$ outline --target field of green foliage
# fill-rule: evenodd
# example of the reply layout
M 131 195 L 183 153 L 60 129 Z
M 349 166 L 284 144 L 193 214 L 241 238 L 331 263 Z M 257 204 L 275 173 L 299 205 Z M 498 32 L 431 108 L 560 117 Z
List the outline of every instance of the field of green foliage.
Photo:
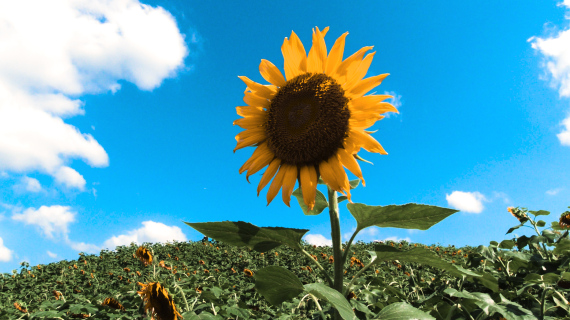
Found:
M 0 319 L 151 319 L 145 312 L 143 301 L 137 292 L 141 288 L 137 283 L 159 282 L 166 287 L 183 319 L 315 319 L 330 318 L 333 313 L 332 306 L 328 301 L 303 293 L 279 305 L 271 305 L 255 287 L 257 270 L 270 266 L 281 266 L 294 273 L 305 284 L 323 281 L 312 261 L 283 246 L 262 253 L 209 240 L 201 242 L 179 242 L 163 244 L 144 244 L 153 254 L 153 263 L 145 267 L 135 256 L 136 246 L 119 246 L 114 252 L 102 251 L 99 256 L 80 254 L 77 260 L 32 266 L 25 262 L 11 274 L 3 274 L 0 283 Z M 536 218 L 549 213 L 545 211 L 530 212 L 535 217 L 529 221 L 537 233 L 531 237 L 525 236 L 491 243 L 487 246 L 455 248 L 402 242 L 368 243 L 353 243 L 346 265 L 346 283 L 360 272 L 347 295 L 354 312 L 359 319 L 503 319 L 570 319 L 568 297 L 570 286 L 570 242 L 567 231 L 559 231 L 558 222 L 540 232 L 546 223 Z M 332 248 L 316 247 L 305 243 L 304 248 L 326 269 L 332 273 Z M 107 298 L 114 298 L 124 306 L 124 311 L 101 304 Z M 509 233 L 528 222 L 524 221 L 511 229 Z M 396 251 L 400 260 L 389 259 Z M 376 263 L 369 264 L 373 255 Z

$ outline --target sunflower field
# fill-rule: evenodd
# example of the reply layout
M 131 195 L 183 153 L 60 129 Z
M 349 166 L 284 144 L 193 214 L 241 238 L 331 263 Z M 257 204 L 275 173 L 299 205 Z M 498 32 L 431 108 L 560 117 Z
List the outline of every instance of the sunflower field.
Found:
M 182 242 L 119 246 L 113 252 L 104 250 L 98 256 L 80 253 L 77 260 L 32 266 L 25 262 L 11 274 L 3 274 L 0 283 L 0 319 L 152 319 L 165 320 L 186 319 L 325 319 L 333 317 L 335 302 L 333 298 L 304 292 L 282 303 L 274 303 L 260 292 L 268 290 L 259 285 L 264 282 L 262 268 L 266 274 L 273 268 L 285 268 L 295 275 L 303 285 L 324 283 L 314 263 L 319 262 L 327 272 L 332 272 L 333 264 L 332 248 L 301 244 L 311 257 L 299 257 L 294 250 L 281 246 L 264 252 L 232 246 L 206 238 L 200 242 Z M 536 220 L 549 212 L 508 208 L 512 214 L 527 217 L 519 220 L 521 224 L 509 229 L 508 234 L 528 223 L 537 231 L 537 235 L 517 237 L 476 247 L 458 247 L 401 242 L 368 243 L 358 242 L 352 244 L 345 267 L 345 283 L 349 289 L 346 296 L 357 319 L 507 319 L 511 320 L 550 319 L 570 319 L 568 296 L 570 288 L 570 240 L 557 221 L 547 229 L 543 220 Z M 281 292 L 292 291 L 295 285 L 292 281 L 290 287 L 282 286 L 276 289 Z M 400 259 L 391 259 L 396 253 Z

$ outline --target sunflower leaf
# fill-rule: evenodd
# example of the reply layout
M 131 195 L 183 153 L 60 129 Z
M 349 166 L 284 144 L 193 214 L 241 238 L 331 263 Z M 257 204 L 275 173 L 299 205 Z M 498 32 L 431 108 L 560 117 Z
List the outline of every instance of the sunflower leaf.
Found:
M 304 289 L 303 285 L 296 275 L 290 271 L 280 266 L 269 266 L 259 270 L 254 274 L 255 282 L 255 287 L 260 294 L 270 303 L 273 305 L 278 305 L 299 295 Z
M 404 302 L 399 302 L 397 303 L 393 303 L 383 308 L 378 315 L 378 319 L 389 320 L 405 320 L 409 319 L 426 320 L 431 320 L 436 319 L 428 314 Z
M 302 210 L 305 215 L 317 215 L 321 213 L 329 205 L 323 193 L 316 189 L 315 205 L 313 209 L 310 211 L 304 202 L 302 191 L 300 187 L 291 194 L 295 196 Z
M 357 229 L 358 231 L 371 226 L 426 230 L 436 224 L 450 215 L 459 211 L 457 210 L 433 206 L 411 203 L 403 205 L 375 206 L 370 206 L 358 203 L 348 203 L 347 208 L 357 221 Z
M 376 257 L 372 263 L 377 264 L 383 261 L 389 261 L 396 260 L 417 263 L 430 266 L 447 271 L 454 276 L 461 277 L 479 278 L 483 276 L 477 273 L 453 264 L 438 257 L 434 252 L 418 247 L 406 251 L 402 251 L 393 247 L 385 245 L 376 245 L 375 250 Z
M 258 227 L 250 223 L 240 221 L 236 222 L 226 221 L 221 222 L 190 223 L 184 222 L 186 224 L 210 238 L 238 247 L 245 246 L 259 252 L 265 252 L 282 245 L 286 245 L 297 250 L 301 248 L 300 242 L 305 233 L 310 230 L 304 229 L 300 229 L 276 227 Z
M 350 304 L 342 294 L 335 290 L 321 283 L 312 283 L 304 286 L 305 290 L 320 299 L 326 300 L 333 305 L 343 319 L 357 319 L 355 314 Z

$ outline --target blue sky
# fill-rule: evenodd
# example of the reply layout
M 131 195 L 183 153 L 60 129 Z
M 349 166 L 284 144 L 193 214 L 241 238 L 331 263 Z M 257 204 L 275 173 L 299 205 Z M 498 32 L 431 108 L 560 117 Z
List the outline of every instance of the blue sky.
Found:
M 131 243 L 197 240 L 203 236 L 181 222 L 246 221 L 262 226 L 278 226 L 310 229 L 308 241 L 324 244 L 330 238 L 329 215 L 304 216 L 294 200 L 290 209 L 277 198 L 267 207 L 264 192 L 256 198 L 256 190 L 261 174 L 253 175 L 250 184 L 237 171 L 252 154 L 253 147 L 233 152 L 239 127 L 232 125 L 246 88 L 239 75 L 266 84 L 257 70 L 261 59 L 268 59 L 283 71 L 282 42 L 294 29 L 309 52 L 312 27 L 331 27 L 325 39 L 329 50 L 338 36 L 348 31 L 344 57 L 369 44 L 377 51 L 367 76 L 391 73 L 375 91 L 394 94 L 392 102 L 401 111 L 376 123 L 374 136 L 390 154 L 360 154 L 375 164 L 360 163 L 368 186 L 353 190 L 353 201 L 373 205 L 421 203 L 462 210 L 429 230 L 371 229 L 357 238 L 365 241 L 399 239 L 428 244 L 478 245 L 506 238 L 505 231 L 518 222 L 505 209 L 511 205 L 552 211 L 549 223 L 570 206 L 570 28 L 567 18 L 570 4 L 552 1 L 502 2 L 402 2 L 374 1 L 349 4 L 338 2 L 236 3 L 172 1 L 23 1 L 0 3 L 0 119 L 0 272 L 9 272 L 25 260 L 34 265 L 78 258 L 78 252 L 93 253 Z M 340 204 L 342 232 L 348 234 L 357 226 L 344 204 Z

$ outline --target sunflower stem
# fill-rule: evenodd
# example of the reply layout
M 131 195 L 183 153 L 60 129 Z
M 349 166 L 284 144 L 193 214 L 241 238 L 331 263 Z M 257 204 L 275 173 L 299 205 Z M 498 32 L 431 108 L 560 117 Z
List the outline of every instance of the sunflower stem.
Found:
M 342 294 L 343 288 L 343 260 L 341 236 L 338 203 L 336 191 L 335 191 L 328 186 L 329 210 L 331 225 L 331 234 L 333 247 L 334 267 L 334 288 Z

